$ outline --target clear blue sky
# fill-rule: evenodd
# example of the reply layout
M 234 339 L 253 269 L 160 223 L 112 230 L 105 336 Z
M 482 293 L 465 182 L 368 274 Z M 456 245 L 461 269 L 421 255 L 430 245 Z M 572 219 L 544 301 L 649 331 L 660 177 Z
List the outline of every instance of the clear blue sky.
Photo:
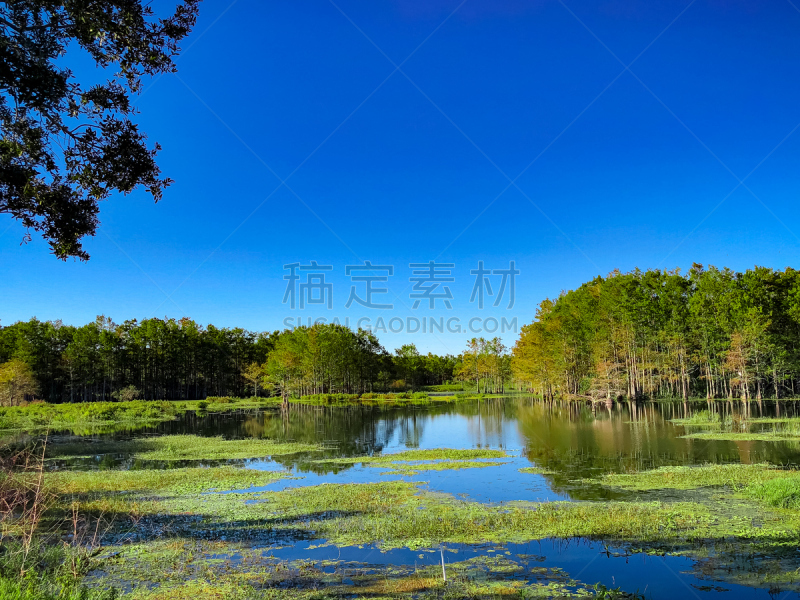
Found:
M 147 82 L 138 103 L 142 128 L 163 146 L 159 164 L 175 182 L 157 206 L 142 192 L 102 203 L 99 233 L 85 245 L 93 257 L 88 263 L 56 261 L 39 238 L 21 247 L 22 227 L 0 214 L 0 323 L 35 317 L 82 325 L 102 313 L 116 319 L 189 316 L 202 323 L 262 330 L 282 329 L 284 317 L 458 317 L 517 316 L 520 324 L 531 321 L 538 302 L 614 269 L 690 267 L 692 261 L 734 268 L 800 266 L 800 168 L 800 7 L 787 0 L 666 2 L 647 1 L 398 0 L 382 2 L 324 1 L 204 0 L 196 29 L 185 43 L 178 73 Z M 283 304 L 285 263 L 333 264 L 333 310 L 293 310 Z M 396 266 L 390 284 L 395 310 L 344 309 L 351 285 L 344 268 L 364 260 Z M 409 262 L 454 262 L 453 309 L 412 309 Z M 514 309 L 479 309 L 468 302 L 479 259 L 490 269 L 506 268 L 513 259 L 519 269 Z M 406 335 L 378 334 L 389 349 L 413 339 L 424 350 L 459 353 L 469 334 Z M 72 65 L 84 78 L 99 76 L 78 59 Z

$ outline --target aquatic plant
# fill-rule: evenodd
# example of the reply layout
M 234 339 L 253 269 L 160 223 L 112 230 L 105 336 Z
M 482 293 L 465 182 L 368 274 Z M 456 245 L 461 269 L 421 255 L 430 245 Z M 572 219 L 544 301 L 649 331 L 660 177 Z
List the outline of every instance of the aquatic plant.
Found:
M 112 453 L 129 454 L 139 459 L 157 461 L 249 459 L 318 451 L 322 450 L 322 445 L 292 442 L 279 442 L 274 440 L 259 438 L 250 438 L 227 440 L 221 437 L 205 437 L 187 434 L 140 438 L 129 440 L 104 440 L 89 442 L 49 444 L 47 457 L 82 456 Z

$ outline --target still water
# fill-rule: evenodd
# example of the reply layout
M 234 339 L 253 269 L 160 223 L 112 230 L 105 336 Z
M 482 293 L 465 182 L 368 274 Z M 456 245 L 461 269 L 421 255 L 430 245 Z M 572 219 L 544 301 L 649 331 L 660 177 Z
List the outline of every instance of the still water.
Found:
M 415 449 L 454 448 L 489 448 L 506 450 L 512 457 L 502 465 L 483 468 L 423 473 L 401 479 L 421 482 L 422 487 L 481 502 L 614 499 L 626 497 L 623 493 L 581 483 L 580 479 L 607 473 L 649 469 L 667 465 L 694 465 L 706 463 L 768 463 L 800 466 L 800 444 L 796 442 L 738 442 L 683 439 L 687 429 L 669 421 L 704 409 L 724 415 L 747 413 L 755 417 L 799 415 L 800 402 L 763 402 L 744 405 L 740 402 L 650 403 L 589 406 L 584 404 L 546 403 L 532 398 L 512 397 L 432 407 L 374 408 L 293 407 L 288 416 L 276 411 L 244 411 L 202 415 L 188 413 L 175 421 L 137 432 L 135 436 L 186 433 L 230 438 L 257 437 L 324 444 L 327 449 L 312 458 L 367 455 Z M 752 587 L 735 584 L 737 570 L 759 570 L 757 559 L 714 555 L 700 561 L 674 556 L 651 556 L 586 540 L 549 540 L 527 544 L 508 544 L 497 550 L 514 557 L 536 556 L 536 566 L 560 567 L 578 580 L 645 593 L 646 598 L 673 598 L 679 593 L 700 598 L 785 598 L 800 596 L 779 586 Z M 255 457 L 238 463 L 253 469 L 290 469 L 303 479 L 281 481 L 262 489 L 273 490 L 324 483 L 343 483 L 383 481 L 401 476 L 380 476 L 381 468 L 312 463 L 310 455 L 283 457 Z M 364 565 L 411 565 L 439 561 L 439 552 L 424 554 L 403 549 L 383 552 L 375 548 L 330 548 L 300 542 L 291 547 L 264 551 L 277 558 L 326 560 L 334 556 Z M 72 468 L 144 468 L 156 466 L 118 455 L 104 455 L 69 463 Z M 448 560 L 459 561 L 487 553 L 484 547 L 456 545 L 447 549 Z M 534 465 L 548 470 L 548 475 L 522 474 L 518 469 Z M 789 559 L 792 570 L 800 567 L 800 559 Z

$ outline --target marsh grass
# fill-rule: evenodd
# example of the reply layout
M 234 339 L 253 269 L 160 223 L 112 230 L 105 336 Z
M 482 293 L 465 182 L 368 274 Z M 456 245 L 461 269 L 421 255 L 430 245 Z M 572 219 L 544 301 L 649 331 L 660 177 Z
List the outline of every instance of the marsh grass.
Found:
M 496 461 L 452 460 L 439 462 L 415 463 L 394 462 L 388 463 L 381 462 L 368 464 L 369 466 L 381 468 L 390 468 L 391 470 L 380 473 L 384 476 L 395 475 L 411 476 L 419 474 L 421 472 L 483 468 L 503 465 L 509 463 Z
M 750 483 L 746 489 L 747 494 L 770 506 L 787 509 L 800 509 L 800 476 L 796 476 L 789 478 L 774 479 L 763 481 Z
M 238 490 L 256 486 L 263 486 L 288 476 L 288 472 L 263 471 L 226 466 L 209 468 L 184 468 L 163 470 L 155 469 L 116 471 L 57 471 L 46 474 L 46 482 L 62 497 L 115 494 L 135 492 L 144 495 L 158 495 L 168 492 L 172 494 L 194 494 L 211 491 L 221 491 Z
M 58 492 L 52 488 L 44 470 L 44 456 L 47 443 L 46 437 L 42 445 L 15 451 L 7 447 L 0 449 L 0 553 L 0 598 L 16 600 L 65 600 L 114 599 L 117 593 L 111 589 L 108 593 L 93 593 L 78 584 L 89 570 L 95 550 L 101 539 L 101 520 L 89 518 L 78 511 L 77 505 L 71 504 L 69 511 L 58 508 Z
M 130 401 L 128 402 L 100 402 L 65 404 L 32 403 L 26 406 L 0 407 L 0 429 L 33 431 L 46 429 L 55 430 L 71 430 L 79 434 L 90 431 L 94 428 L 103 426 L 146 425 L 174 419 L 177 414 L 186 410 L 185 404 L 165 401 Z
M 708 531 L 708 510 L 694 503 L 580 503 L 560 502 L 519 505 L 494 506 L 454 499 L 450 496 L 420 491 L 410 483 L 396 481 L 371 484 L 326 485 L 267 493 L 269 501 L 258 506 L 274 515 L 279 515 L 290 529 L 296 526 L 293 519 L 307 519 L 302 526 L 314 530 L 318 536 L 338 545 L 374 543 L 383 548 L 405 547 L 414 548 L 433 547 L 441 542 L 471 543 L 528 541 L 550 537 L 601 537 L 618 540 L 668 540 L 687 535 L 696 536 Z
M 720 415 L 704 410 L 696 413 L 688 418 L 670 420 L 673 424 L 691 427 L 718 430 L 712 431 L 693 432 L 684 436 L 686 438 L 725 441 L 789 441 L 800 440 L 800 417 L 749 417 L 743 414 L 728 415 L 723 419 Z M 765 425 L 772 425 L 771 429 L 757 429 Z
M 689 490 L 703 487 L 724 486 L 739 488 L 752 484 L 756 484 L 778 479 L 797 479 L 800 475 L 797 471 L 777 469 L 767 464 L 707 464 L 699 466 L 674 466 L 633 473 L 616 474 L 608 474 L 597 479 L 587 480 L 587 483 L 598 483 L 602 485 L 634 491 L 645 491 L 669 489 Z
M 795 442 L 800 441 L 800 427 L 793 427 L 789 429 L 775 429 L 771 431 L 747 432 L 732 431 L 726 432 L 706 432 L 694 433 L 683 436 L 683 438 L 694 439 L 720 441 L 762 441 L 766 442 L 785 441 L 791 441 Z
M 14 546 L 6 541 L 3 545 L 3 557 L 0 561 L 0 597 L 4 600 L 116 600 L 118 593 L 115 588 L 91 590 L 80 582 L 90 568 L 90 563 L 85 560 L 85 554 L 80 549 L 72 548 L 57 544 L 38 544 L 34 550 L 35 567 L 27 570 L 24 576 L 19 576 L 19 566 L 14 558 L 19 555 Z M 75 572 L 70 568 L 76 564 L 81 564 L 81 572 Z
M 447 581 L 443 581 L 440 566 L 376 565 L 338 560 L 318 561 L 302 560 L 279 560 L 243 546 L 222 548 L 216 543 L 190 543 L 178 541 L 174 543 L 159 542 L 134 548 L 128 562 L 116 561 L 109 565 L 110 576 L 126 581 L 132 578 L 141 584 L 131 596 L 132 600 L 199 600 L 229 598 L 235 600 L 336 600 L 348 598 L 369 598 L 375 600 L 485 600 L 551 598 L 635 598 L 622 592 L 609 590 L 600 585 L 591 586 L 575 580 L 561 569 L 530 565 L 522 558 L 483 556 L 447 564 Z M 611 593 L 600 596 L 600 590 Z
M 50 444 L 48 451 L 48 458 L 109 454 L 128 454 L 138 459 L 156 461 L 210 460 L 247 459 L 319 451 L 323 449 L 320 445 L 291 442 L 280 442 L 268 439 L 254 438 L 227 440 L 220 437 L 204 437 L 192 435 L 170 435 L 129 440 L 105 440 L 89 442 Z
M 380 475 L 396 475 L 409 476 L 416 475 L 422 472 L 482 468 L 503 465 L 507 462 L 492 461 L 485 459 L 506 458 L 510 456 L 503 450 L 475 449 L 420 449 L 394 453 L 369 456 L 330 458 L 310 461 L 315 464 L 328 464 L 341 467 L 357 464 L 361 464 L 372 467 L 390 469 Z
M 423 449 L 411 450 L 395 453 L 391 453 L 368 456 L 347 457 L 319 459 L 311 462 L 317 463 L 356 464 L 371 464 L 419 461 L 432 461 L 436 460 L 443 461 L 508 458 L 508 454 L 502 450 L 480 449 L 444 449 Z
M 249 540 L 288 544 L 294 540 L 314 538 L 338 546 L 374 544 L 383 549 L 406 547 L 412 549 L 435 548 L 441 543 L 500 544 L 550 538 L 591 538 L 665 551 L 691 552 L 714 540 L 742 548 L 796 547 L 798 540 L 798 515 L 782 508 L 766 520 L 761 512 L 757 523 L 748 515 L 729 514 L 725 504 L 715 508 L 699 502 L 582 502 L 512 503 L 496 506 L 456 499 L 449 495 L 429 492 L 410 482 L 397 481 L 363 484 L 328 484 L 269 492 L 206 493 L 213 489 L 230 491 L 264 483 L 249 477 L 272 479 L 279 474 L 229 468 L 117 472 L 113 480 L 102 473 L 52 472 L 53 485 L 68 496 L 90 494 L 95 500 L 124 497 L 129 502 L 141 502 L 142 510 L 174 525 L 170 539 L 158 539 L 127 547 L 118 567 L 133 577 L 160 574 L 155 587 L 145 586 L 132 597 L 153 600 L 172 598 L 323 598 L 356 597 L 361 593 L 373 598 L 444 598 L 446 593 L 459 592 L 451 598 L 558 597 L 567 591 L 562 580 L 551 580 L 540 586 L 511 581 L 507 578 L 520 567 L 512 562 L 492 566 L 498 580 L 474 578 L 474 566 L 448 566 L 448 585 L 436 584 L 436 568 L 398 576 L 367 573 L 347 584 L 311 565 L 270 566 L 267 570 L 262 554 L 248 556 Z M 752 486 L 754 499 L 781 498 L 774 506 L 793 507 L 795 490 L 756 490 L 755 485 L 790 478 L 792 473 L 762 465 L 709 465 L 691 470 L 685 468 L 603 478 L 604 483 L 618 483 L 632 489 L 718 485 Z M 630 598 L 619 591 L 570 587 L 580 597 Z M 228 552 L 238 555 L 234 563 L 223 558 Z
M 553 475 L 557 472 L 544 468 L 535 466 L 533 467 L 524 467 L 517 470 L 521 473 L 527 474 L 548 475 Z
M 690 426 L 707 427 L 713 428 L 722 426 L 722 420 L 720 416 L 707 410 L 702 410 L 694 413 L 689 417 L 685 418 L 671 419 L 671 422 L 676 425 Z

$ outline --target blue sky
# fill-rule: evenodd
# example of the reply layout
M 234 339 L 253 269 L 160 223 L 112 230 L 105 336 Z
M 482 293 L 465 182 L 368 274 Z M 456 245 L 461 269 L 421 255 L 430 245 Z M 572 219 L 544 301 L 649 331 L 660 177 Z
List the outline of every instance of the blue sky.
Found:
M 196 29 L 185 43 L 177 74 L 145 82 L 138 121 L 153 141 L 161 142 L 160 165 L 175 182 L 156 206 L 142 191 L 102 203 L 98 235 L 85 244 L 92 256 L 88 263 L 56 261 L 39 238 L 21 246 L 22 227 L 0 214 L 1 324 L 35 316 L 80 325 L 103 313 L 116 319 L 189 316 L 199 322 L 261 330 L 282 329 L 284 318 L 407 317 L 517 317 L 520 325 L 533 319 L 538 302 L 614 269 L 690 267 L 692 261 L 743 270 L 757 264 L 775 268 L 798 267 L 800 172 L 800 9 L 789 0 L 664 2 L 545 0 L 324 1 L 204 0 Z M 332 264 L 333 310 L 292 309 L 283 304 L 285 263 Z M 352 284 L 344 269 L 365 260 L 396 267 L 389 283 L 394 310 L 344 309 Z M 432 261 L 454 263 L 453 309 L 412 309 L 409 263 Z M 507 268 L 512 259 L 519 270 L 514 308 L 478 308 L 468 301 L 479 259 L 490 269 Z M 388 349 L 413 340 L 424 351 L 459 353 L 470 333 L 423 335 L 378 333 Z M 101 76 L 78 56 L 70 64 L 82 78 Z

